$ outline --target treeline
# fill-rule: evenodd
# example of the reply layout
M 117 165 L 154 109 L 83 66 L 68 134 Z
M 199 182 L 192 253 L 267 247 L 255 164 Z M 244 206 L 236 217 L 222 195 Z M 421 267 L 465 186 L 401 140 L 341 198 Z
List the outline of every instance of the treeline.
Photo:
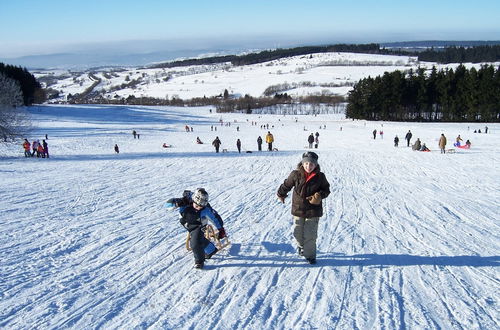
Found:
M 418 68 L 415 72 L 411 69 L 407 72 L 395 71 L 373 78 L 369 77 L 359 81 L 349 93 L 347 100 L 346 117 L 356 119 L 398 121 L 496 121 L 500 121 L 500 68 L 495 69 L 492 65 L 482 66 L 478 71 L 474 68 L 468 69 L 460 64 L 455 70 L 451 69 L 437 71 L 434 66 L 428 75 L 423 68 Z
M 422 61 L 444 63 L 470 63 L 493 62 L 500 61 L 500 45 L 483 45 L 485 46 L 467 47 L 447 47 L 443 50 L 436 50 L 432 48 L 418 53 L 418 60 Z
M 43 103 L 45 100 L 45 93 L 41 87 L 40 83 L 36 79 L 27 69 L 2 63 L 0 63 L 0 72 L 4 73 L 8 77 L 15 80 L 19 83 L 20 88 L 23 95 L 23 99 L 24 105 L 30 105 L 34 103 Z
M 366 53 L 373 54 L 396 55 L 417 56 L 419 61 L 428 61 L 442 63 L 459 63 L 470 62 L 475 63 L 500 61 L 500 45 L 483 45 L 472 47 L 460 47 L 452 46 L 441 49 L 430 48 L 424 51 L 407 51 L 400 49 L 387 49 L 376 43 L 368 44 L 339 44 L 324 46 L 308 46 L 283 49 L 269 50 L 242 55 L 230 55 L 201 58 L 189 59 L 158 64 L 151 67 L 154 68 L 168 68 L 185 66 L 218 64 L 230 62 L 236 66 L 247 65 L 261 63 L 288 57 L 304 55 L 310 55 L 315 53 L 336 52 Z
M 331 52 L 375 53 L 388 52 L 384 50 L 381 50 L 379 44 L 371 43 L 373 44 L 339 44 L 327 46 L 307 46 L 284 49 L 268 50 L 257 53 L 253 53 L 242 55 L 231 55 L 182 60 L 158 64 L 151 68 L 169 68 L 183 66 L 217 64 L 229 62 L 237 66 L 261 63 L 278 59 L 283 58 L 301 55 L 307 55 L 316 53 Z
M 315 110 L 318 106 L 327 107 L 336 107 L 345 102 L 345 98 L 341 96 L 331 95 L 304 96 L 297 98 L 293 98 L 286 93 L 282 94 L 277 93 L 271 97 L 253 97 L 249 95 L 238 98 L 231 97 L 227 91 L 223 95 L 210 97 L 199 97 L 185 100 L 180 98 L 175 98 L 169 99 L 149 97 L 136 97 L 131 95 L 126 98 L 115 98 L 111 99 L 105 98 L 100 95 L 95 95 L 89 94 L 84 97 L 82 95 L 68 96 L 68 104 L 105 104 L 128 105 L 170 106 L 196 107 L 197 106 L 214 106 L 217 112 L 239 112 L 252 113 L 255 109 L 259 109 L 280 106 L 297 106 L 300 104 L 308 105 Z

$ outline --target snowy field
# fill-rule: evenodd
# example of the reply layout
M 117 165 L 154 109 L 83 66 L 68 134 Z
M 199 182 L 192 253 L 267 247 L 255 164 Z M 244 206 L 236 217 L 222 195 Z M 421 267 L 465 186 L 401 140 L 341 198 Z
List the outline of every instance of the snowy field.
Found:
M 0 146 L 0 329 L 58 328 L 91 329 L 408 329 L 496 329 L 500 328 L 499 302 L 500 124 L 490 124 L 488 134 L 473 134 L 474 128 L 484 130 L 484 124 L 367 122 L 345 120 L 340 115 L 303 116 L 246 115 L 209 113 L 209 109 L 87 106 L 42 106 L 29 108 L 37 128 L 28 139 L 48 137 L 50 159 L 24 158 L 21 145 Z M 325 215 L 320 219 L 317 265 L 309 265 L 295 253 L 291 230 L 290 197 L 283 206 L 276 200 L 276 190 L 299 161 L 307 143 L 308 134 L 319 132 L 319 162 L 331 185 L 331 194 L 324 202 Z M 222 216 L 232 245 L 207 261 L 205 270 L 193 270 L 193 255 L 185 250 L 185 232 L 178 222 L 178 212 L 165 210 L 164 201 L 196 187 L 206 187 L 214 207 Z M 436 146 L 441 132 L 447 136 L 449 149 L 458 134 L 472 142 L 472 149 L 441 155 Z M 415 152 L 405 146 L 404 136 L 409 129 L 432 149 L 431 153 Z M 256 152 L 256 138 L 266 134 L 265 123 L 274 135 L 276 152 Z M 215 154 L 210 142 L 218 135 L 228 153 Z M 237 137 L 241 139 L 244 151 L 254 152 L 238 154 L 235 150 Z M 385 138 L 372 139 L 371 131 L 383 129 Z M 392 146 L 395 134 L 401 139 L 399 148 Z M 120 146 L 120 155 L 113 152 L 114 143 Z M 193 132 L 185 132 L 184 125 L 193 126 Z M 172 144 L 172 148 L 162 149 L 162 143 Z M 220 118 L 232 126 L 220 126 Z M 134 128 L 141 139 L 132 138 Z M 195 144 L 197 135 L 205 144 Z

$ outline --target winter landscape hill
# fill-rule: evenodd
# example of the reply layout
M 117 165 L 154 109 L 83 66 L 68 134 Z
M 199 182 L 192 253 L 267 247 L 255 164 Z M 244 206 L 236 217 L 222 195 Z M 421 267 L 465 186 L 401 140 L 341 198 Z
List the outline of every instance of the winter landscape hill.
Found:
M 220 96 L 227 90 L 232 97 L 274 95 L 273 91 L 294 96 L 319 95 L 346 95 L 353 85 L 361 79 L 370 76 L 375 77 L 396 70 L 407 71 L 411 69 L 415 70 L 419 67 L 429 69 L 435 66 L 439 69 L 448 68 L 455 68 L 458 64 L 439 65 L 431 62 L 419 62 L 417 57 L 350 53 L 316 53 L 307 55 L 290 57 L 257 64 L 236 66 L 229 62 L 210 65 L 198 65 L 168 68 L 112 68 L 88 71 L 60 70 L 42 70 L 33 72 L 43 85 L 51 90 L 50 103 L 64 103 L 71 100 L 77 95 L 87 95 L 111 101 L 125 100 L 132 96 L 136 98 L 152 97 L 160 99 L 185 99 Z M 472 66 L 479 68 L 481 64 L 465 64 L 467 68 Z M 493 63 L 496 67 L 500 63 Z
M 24 158 L 21 145 L 1 145 L 0 156 L 0 233 L 0 328 L 149 329 L 374 329 L 499 329 L 499 167 L 500 161 L 499 124 L 490 124 L 488 134 L 472 132 L 486 127 L 480 123 L 406 123 L 351 121 L 340 114 L 305 115 L 219 114 L 208 108 L 43 105 L 28 108 L 35 126 L 29 140 L 48 138 L 50 158 Z M 309 134 L 319 132 L 319 163 L 331 185 L 331 194 L 324 202 L 325 213 L 319 222 L 318 263 L 310 266 L 295 251 L 291 230 L 290 197 L 282 204 L 276 200 L 276 189 L 300 160 Z M 184 189 L 207 188 L 213 206 L 220 213 L 232 244 L 208 261 L 204 270 L 193 270 L 193 255 L 185 249 L 185 232 L 178 222 L 178 212 L 165 209 L 166 199 L 181 196 Z M 407 147 L 403 138 L 409 130 L 429 146 L 432 152 L 416 152 Z M 241 85 L 235 84 L 240 72 L 219 72 L 217 76 L 234 76 L 233 91 L 241 94 L 244 81 L 257 92 L 262 91 L 248 76 L 240 77 Z M 274 134 L 276 151 L 257 151 L 256 139 L 270 131 Z M 453 148 L 452 143 L 457 135 L 472 142 L 471 150 Z M 439 154 L 437 140 L 442 132 L 447 136 L 449 153 Z M 186 75 L 184 86 L 187 95 L 202 83 Z M 218 135 L 228 152 L 216 154 L 210 143 Z M 242 140 L 243 153 L 235 152 L 237 138 Z M 155 90 L 152 83 L 142 92 L 163 93 Z M 402 139 L 398 147 L 394 147 L 393 139 L 397 135 Z M 133 139 L 132 129 L 140 133 L 140 139 Z M 373 139 L 372 130 L 385 132 Z M 184 125 L 193 126 L 193 132 L 185 132 Z M 120 145 L 119 155 L 112 150 L 115 144 Z M 262 80 L 280 75 L 266 73 Z M 274 66 L 258 68 L 254 70 L 274 70 Z M 197 135 L 205 144 L 195 144 Z

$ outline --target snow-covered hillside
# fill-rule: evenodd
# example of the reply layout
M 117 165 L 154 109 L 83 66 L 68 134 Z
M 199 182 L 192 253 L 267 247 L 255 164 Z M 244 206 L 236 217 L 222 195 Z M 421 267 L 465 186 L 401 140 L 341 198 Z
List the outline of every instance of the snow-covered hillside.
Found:
M 100 79 L 100 83 L 92 88 L 109 99 L 126 98 L 131 95 L 138 97 L 173 98 L 190 99 L 194 97 L 208 97 L 222 95 L 226 88 L 232 95 L 241 96 L 248 94 L 255 97 L 260 97 L 268 87 L 286 84 L 296 84 L 297 88 L 282 91 L 294 95 L 302 95 L 327 93 L 346 95 L 354 83 L 364 77 L 381 75 L 386 71 L 415 69 L 418 65 L 432 66 L 428 63 L 418 63 L 415 57 L 345 53 L 319 53 L 310 55 L 291 57 L 253 65 L 234 66 L 230 63 L 181 67 L 166 69 L 134 69 L 108 70 L 88 72 L 72 72 L 64 70 L 52 70 L 35 72 L 36 76 L 47 84 L 51 88 L 60 92 L 60 98 L 52 101 L 65 101 L 69 94 L 82 93 Z
M 490 124 L 488 134 L 472 133 L 485 125 L 461 123 L 433 124 L 350 121 L 334 115 L 290 116 L 223 114 L 209 113 L 209 109 L 90 106 L 42 106 L 29 109 L 38 128 L 29 139 L 48 137 L 51 159 L 24 158 L 21 145 L 1 146 L 0 171 L 0 275 L 0 327 L 7 329 L 49 328 L 106 329 L 142 328 L 159 329 L 315 329 L 405 329 L 499 329 L 499 202 L 499 124 Z M 299 161 L 309 133 L 319 133 L 319 162 L 331 185 L 331 195 L 324 201 L 325 215 L 320 219 L 318 264 L 311 266 L 296 254 L 291 231 L 290 197 L 283 206 L 276 200 L 276 189 Z M 185 234 L 175 211 L 165 210 L 164 201 L 196 187 L 205 187 L 211 195 L 211 203 L 224 219 L 232 245 L 209 260 L 204 270 L 193 270 L 193 256 L 184 248 Z M 449 146 L 458 134 L 472 142 L 472 149 L 443 155 L 436 151 L 439 134 L 448 136 Z M 432 149 L 431 153 L 414 152 L 401 141 L 398 149 L 392 145 L 395 134 L 402 138 L 409 129 Z M 275 135 L 275 152 L 256 152 L 256 139 L 269 131 Z M 218 135 L 228 153 L 215 154 L 210 142 Z M 240 138 L 244 149 L 253 153 L 235 153 L 236 138 Z M 371 137 L 373 129 L 384 130 L 384 139 Z M 114 143 L 120 146 L 120 155 L 113 152 Z M 193 126 L 193 132 L 185 132 L 184 125 Z M 162 149 L 162 143 L 172 144 L 172 148 Z M 134 128 L 141 139 L 132 138 Z M 194 143 L 197 136 L 206 144 Z M 220 125 L 220 119 L 232 126 Z
M 419 62 L 416 57 L 349 53 L 319 53 L 315 54 L 291 57 L 252 65 L 234 66 L 230 62 L 216 65 L 203 65 L 158 69 L 146 68 L 93 70 L 89 71 L 47 70 L 34 72 L 35 76 L 42 81 L 44 86 L 59 92 L 59 97 L 49 100 L 53 103 L 67 102 L 68 97 L 92 91 L 110 100 L 125 99 L 130 96 L 166 99 L 180 98 L 185 100 L 197 97 L 209 97 L 223 95 L 225 90 L 235 97 L 241 97 L 248 94 L 254 97 L 262 97 L 268 88 L 277 88 L 280 92 L 295 96 L 330 94 L 345 96 L 360 79 L 370 76 L 375 77 L 391 71 L 416 69 L 420 67 L 429 69 L 435 66 L 439 69 L 455 67 L 459 64 L 439 65 L 435 63 Z M 481 64 L 469 64 L 465 66 L 479 68 Z

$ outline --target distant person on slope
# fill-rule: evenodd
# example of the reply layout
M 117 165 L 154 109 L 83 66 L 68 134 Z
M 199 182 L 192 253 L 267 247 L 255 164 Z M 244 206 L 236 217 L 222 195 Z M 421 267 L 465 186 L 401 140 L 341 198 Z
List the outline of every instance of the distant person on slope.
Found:
M 182 198 L 172 198 L 167 201 L 166 208 L 178 208 L 181 216 L 180 223 L 190 232 L 190 245 L 194 255 L 195 261 L 195 268 L 200 269 L 204 267 L 204 263 L 206 259 L 210 259 L 218 250 L 213 243 L 206 238 L 204 232 L 209 220 L 214 224 L 218 231 L 218 238 L 221 239 L 227 236 L 223 226 L 223 221 L 219 214 L 214 210 L 208 202 L 210 197 L 204 188 L 198 188 L 193 192 L 185 190 Z
M 272 145 L 274 141 L 274 137 L 273 136 L 270 132 L 269 130 L 265 138 L 266 139 L 266 143 L 268 143 L 268 151 L 272 151 L 273 149 Z
M 441 134 L 441 136 L 438 143 L 440 149 L 442 154 L 446 153 L 445 147 L 446 149 L 447 140 L 444 134 Z
M 410 141 L 412 137 L 412 134 L 410 130 L 409 130 L 407 134 L 406 133 L 405 138 L 407 141 L 407 147 L 411 146 L 410 145 Z
M 277 194 L 278 199 L 283 203 L 289 192 L 293 189 L 291 214 L 292 213 L 294 222 L 293 233 L 297 246 L 299 255 L 304 256 L 310 264 L 316 264 L 316 243 L 319 218 L 323 215 L 322 200 L 330 194 L 330 185 L 326 178 L 325 174 L 320 171 L 320 167 L 318 163 L 318 155 L 313 152 L 307 152 L 302 155 L 302 160 L 278 189 Z
M 309 148 L 311 149 L 313 146 L 314 141 L 315 139 L 313 133 L 311 133 L 308 137 Z
M 262 143 L 263 141 L 260 135 L 257 139 L 258 149 L 258 151 L 262 151 Z
M 49 158 L 48 145 L 46 141 L 44 140 L 43 139 L 42 143 L 44 155 L 47 157 L 45 158 Z
M 241 143 L 240 139 L 237 139 L 236 145 L 238 150 L 238 153 L 241 153 Z
M 222 144 L 220 140 L 217 135 L 217 137 L 212 143 L 213 146 L 215 147 L 216 153 L 219 153 L 219 149 L 221 144 Z
M 413 145 L 412 146 L 412 150 L 417 151 L 419 151 L 421 147 L 421 142 L 419 138 L 417 138 L 417 139 Z
M 31 145 L 27 139 L 24 139 L 23 146 L 25 154 L 25 157 L 31 157 L 31 153 L 30 151 Z
M 394 146 L 397 147 L 398 147 L 399 141 L 399 137 L 396 135 L 394 139 Z

